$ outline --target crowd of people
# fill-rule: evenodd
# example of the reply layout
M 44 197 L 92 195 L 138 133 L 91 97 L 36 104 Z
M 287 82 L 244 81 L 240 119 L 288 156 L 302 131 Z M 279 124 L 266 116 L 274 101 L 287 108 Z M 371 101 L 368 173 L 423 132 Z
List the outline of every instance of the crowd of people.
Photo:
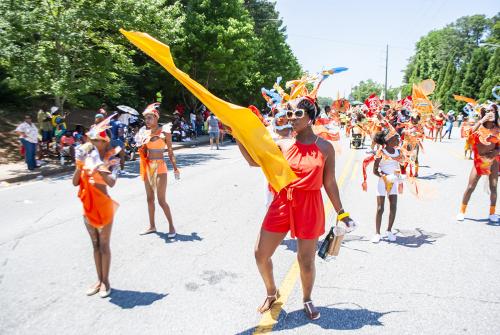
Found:
M 227 134 L 234 137 L 241 153 L 250 166 L 262 168 L 269 182 L 265 192 L 268 198 L 267 209 L 255 246 L 255 260 L 267 294 L 257 311 L 264 313 L 272 309 L 281 296 L 274 279 L 272 256 L 287 234 L 297 239 L 297 255 L 302 285 L 304 314 L 311 320 L 320 319 L 320 311 L 312 301 L 315 278 L 315 258 L 319 239 L 325 232 L 325 214 L 322 188 L 337 215 L 335 225 L 330 232 L 335 236 L 353 231 L 357 225 L 342 203 L 335 174 L 336 149 L 341 138 L 345 136 L 352 142 L 356 141 L 355 148 L 362 148 L 366 140 L 370 142 L 362 167 L 363 178 L 362 189 L 368 191 L 368 167 L 373 164 L 372 173 L 377 179 L 374 192 L 377 206 L 374 216 L 374 233 L 370 242 L 377 243 L 384 239 L 390 242 L 398 240 L 394 229 L 399 195 L 406 189 L 418 197 L 423 196 L 419 179 L 419 155 L 426 140 L 434 142 L 451 135 L 456 121 L 465 142 L 465 154 L 472 152 L 473 165 L 457 218 L 463 220 L 471 194 L 481 176 L 488 176 L 490 189 L 489 220 L 499 222 L 496 213 L 497 185 L 500 155 L 499 110 L 495 103 L 470 103 L 459 113 L 442 111 L 427 98 L 435 88 L 427 81 L 414 86 L 412 96 L 395 101 L 384 100 L 372 95 L 362 105 L 352 106 L 347 99 L 340 99 L 321 110 L 317 102 L 317 92 L 322 82 L 331 75 L 347 69 L 336 68 L 313 75 L 307 74 L 286 84 L 289 92 L 280 87 L 280 77 L 271 90 L 262 89 L 269 113 L 263 115 L 254 105 L 244 108 L 227 103 L 204 91 L 199 94 L 201 102 L 208 106 L 218 106 L 221 110 L 204 108 L 198 113 L 191 112 L 187 121 L 183 107 L 177 105 L 172 123 L 159 124 L 160 103 L 150 104 L 143 113 L 144 126 L 135 125 L 134 139 L 140 158 L 140 172 L 145 188 L 149 225 L 140 235 L 156 234 L 155 197 L 168 223 L 168 238 L 176 239 L 176 232 L 171 209 L 166 200 L 167 168 L 164 157 L 165 151 L 172 165 L 175 178 L 180 179 L 180 173 L 172 147 L 173 138 L 181 141 L 198 136 L 205 131 L 209 134 L 211 148 L 221 146 L 221 136 Z M 111 227 L 118 204 L 108 195 L 107 188 L 115 186 L 118 175 L 123 168 L 124 132 L 120 112 L 108 115 L 103 108 L 96 116 L 94 125 L 82 135 L 82 143 L 77 145 L 68 139 L 72 134 L 62 133 L 59 142 L 72 146 L 76 163 L 72 184 L 79 187 L 78 195 L 83 205 L 83 219 L 92 243 L 97 282 L 88 289 L 87 295 L 109 296 L 111 292 L 109 277 L 111 255 L 110 246 Z M 21 135 L 23 144 L 30 153 L 34 150 L 32 145 L 39 133 L 29 117 L 16 129 Z M 389 217 L 387 227 L 383 232 L 381 223 L 387 197 L 389 204 Z M 234 112 L 235 106 L 248 124 L 242 124 L 222 111 Z M 64 116 L 55 116 L 56 129 L 64 128 Z M 279 151 L 281 155 L 262 152 L 263 148 Z M 220 115 L 228 124 L 224 126 L 216 115 Z M 27 159 L 28 167 L 33 166 L 33 161 Z
M 31 115 L 25 115 L 24 121 L 14 130 L 19 137 L 21 148 L 20 153 L 24 156 L 28 170 L 32 171 L 41 166 L 46 158 L 59 158 L 61 166 L 67 163 L 74 163 L 75 147 L 88 141 L 86 134 L 88 129 L 81 124 L 76 124 L 69 128 L 67 120 L 69 113 L 61 113 L 59 108 L 54 106 L 49 111 L 39 110 L 37 114 L 37 123 L 33 122 Z M 224 125 L 202 104 L 198 111 L 192 110 L 189 115 L 185 115 L 185 107 L 181 104 L 177 104 L 170 121 L 173 142 L 188 142 L 196 140 L 200 136 L 209 134 L 211 149 L 215 144 L 217 148 L 224 143 L 226 132 Z M 137 149 L 135 138 L 140 127 L 144 124 L 144 120 L 133 114 L 118 110 L 110 121 L 110 128 L 107 130 L 112 146 L 118 146 L 123 149 L 120 154 L 121 162 L 121 168 L 120 173 L 124 173 L 124 163 L 126 159 L 135 160 Z M 108 116 L 107 105 L 103 103 L 95 115 L 93 125 L 97 124 Z M 189 117 L 189 122 L 185 120 Z

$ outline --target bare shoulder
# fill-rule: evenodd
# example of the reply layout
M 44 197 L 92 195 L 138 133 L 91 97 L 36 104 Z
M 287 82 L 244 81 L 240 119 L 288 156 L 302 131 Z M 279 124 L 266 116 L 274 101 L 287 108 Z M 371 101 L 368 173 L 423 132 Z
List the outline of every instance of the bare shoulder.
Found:
M 316 143 L 322 153 L 325 157 L 331 156 L 335 157 L 335 151 L 333 145 L 328 141 L 320 137 L 318 137 L 318 139 Z

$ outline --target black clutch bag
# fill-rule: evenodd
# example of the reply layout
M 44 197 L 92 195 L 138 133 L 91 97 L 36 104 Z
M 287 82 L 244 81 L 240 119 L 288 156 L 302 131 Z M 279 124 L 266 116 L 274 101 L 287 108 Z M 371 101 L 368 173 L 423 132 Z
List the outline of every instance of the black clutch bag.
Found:
M 328 252 L 330 249 L 331 244 L 333 243 L 334 235 L 334 227 L 331 227 L 330 231 L 329 232 L 321 244 L 321 245 L 318 251 L 318 256 L 323 259 L 325 260 L 329 257 Z

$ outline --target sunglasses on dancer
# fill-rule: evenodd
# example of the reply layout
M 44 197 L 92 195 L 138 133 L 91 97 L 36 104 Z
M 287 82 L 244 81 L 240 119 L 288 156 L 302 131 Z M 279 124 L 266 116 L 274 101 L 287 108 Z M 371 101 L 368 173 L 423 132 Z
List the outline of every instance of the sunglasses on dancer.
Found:
M 302 109 L 297 109 L 293 110 L 289 110 L 286 112 L 286 116 L 288 119 L 297 118 L 303 118 L 305 115 L 305 111 Z

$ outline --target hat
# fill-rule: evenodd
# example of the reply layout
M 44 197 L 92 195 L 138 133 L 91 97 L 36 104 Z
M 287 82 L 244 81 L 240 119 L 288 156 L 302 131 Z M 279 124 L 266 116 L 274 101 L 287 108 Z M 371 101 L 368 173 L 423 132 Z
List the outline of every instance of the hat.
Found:
M 160 103 L 154 103 L 149 105 L 148 105 L 142 114 L 145 116 L 149 114 L 151 114 L 155 116 L 157 118 L 159 118 L 159 115 Z
M 52 106 L 50 109 L 50 113 L 53 114 L 59 110 L 59 107 L 55 106 Z

